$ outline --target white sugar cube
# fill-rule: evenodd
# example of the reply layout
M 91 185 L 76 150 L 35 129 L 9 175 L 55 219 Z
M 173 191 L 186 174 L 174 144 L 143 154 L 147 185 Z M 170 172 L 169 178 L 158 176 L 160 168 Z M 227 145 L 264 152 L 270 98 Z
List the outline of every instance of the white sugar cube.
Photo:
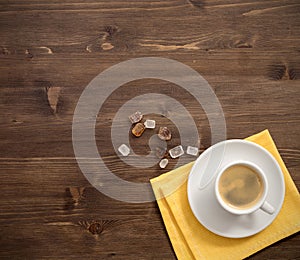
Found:
M 125 144 L 122 144 L 118 149 L 119 152 L 124 156 L 128 156 L 130 152 L 130 148 Z
M 199 151 L 197 147 L 189 146 L 187 148 L 187 154 L 195 156 L 197 156 Z
M 156 124 L 155 120 L 151 120 L 147 119 L 144 123 L 144 126 L 149 129 L 154 129 Z
M 166 167 L 167 166 L 169 161 L 167 160 L 169 159 L 164 158 L 166 159 L 162 159 L 159 164 L 160 168 L 162 168 L 162 169 Z
M 180 145 L 177 146 L 169 150 L 169 153 L 172 158 L 176 158 L 179 157 L 184 154 L 184 151 L 182 146 Z

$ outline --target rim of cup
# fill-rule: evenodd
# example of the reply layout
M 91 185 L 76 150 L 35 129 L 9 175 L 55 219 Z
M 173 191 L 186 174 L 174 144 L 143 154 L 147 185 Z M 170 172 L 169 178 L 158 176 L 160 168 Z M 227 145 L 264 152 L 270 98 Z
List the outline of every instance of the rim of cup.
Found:
M 268 190 L 268 183 L 266 179 L 265 173 L 263 172 L 261 168 L 254 164 L 252 162 L 239 160 L 240 161 L 235 161 L 224 166 L 218 173 L 215 183 L 215 194 L 218 201 L 221 206 L 227 211 L 233 214 L 240 215 L 250 214 L 258 210 L 263 204 L 265 202 Z M 219 192 L 219 182 L 221 177 L 226 170 L 230 167 L 234 166 L 235 165 L 243 165 L 252 168 L 260 177 L 263 183 L 263 192 L 260 199 L 259 200 L 256 204 L 249 208 L 245 209 L 240 209 L 233 207 L 230 206 L 224 202 Z

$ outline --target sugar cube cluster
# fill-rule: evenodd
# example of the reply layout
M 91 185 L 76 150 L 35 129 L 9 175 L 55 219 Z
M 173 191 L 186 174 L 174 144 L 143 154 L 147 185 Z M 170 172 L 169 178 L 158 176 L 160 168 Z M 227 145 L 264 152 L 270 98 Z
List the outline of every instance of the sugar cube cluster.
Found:
M 133 126 L 131 132 L 135 137 L 139 137 L 143 134 L 146 129 L 156 129 L 156 121 L 151 119 L 147 119 L 142 123 L 143 115 L 140 111 L 136 111 L 128 117 Z M 185 154 L 182 144 L 174 147 L 168 151 L 166 148 L 156 147 L 155 152 L 156 156 L 161 159 L 159 165 L 162 169 L 166 168 L 169 162 L 170 161 L 166 158 L 168 155 L 173 159 L 177 158 Z M 171 130 L 164 126 L 161 126 L 158 131 L 158 137 L 162 140 L 167 141 L 171 140 L 172 136 Z M 125 144 L 121 144 L 118 150 L 122 156 L 128 156 L 130 153 L 130 148 Z M 192 156 L 198 156 L 199 152 L 199 147 L 187 146 L 186 153 Z

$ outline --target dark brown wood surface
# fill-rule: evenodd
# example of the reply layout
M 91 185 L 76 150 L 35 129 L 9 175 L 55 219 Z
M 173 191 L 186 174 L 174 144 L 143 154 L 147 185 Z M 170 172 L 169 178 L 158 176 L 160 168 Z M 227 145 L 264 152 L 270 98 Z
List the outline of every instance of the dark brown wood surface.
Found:
M 74 110 L 81 93 L 89 82 L 104 69 L 131 58 L 150 56 L 171 58 L 188 65 L 200 73 L 210 83 L 222 105 L 227 125 L 227 138 L 244 138 L 268 127 L 299 190 L 300 184 L 300 115 L 299 111 L 300 105 L 300 5 L 299 0 L 267 1 L 213 0 L 128 1 L 30 0 L 1 0 L 0 5 L 0 59 L 0 175 L 0 257 L 6 259 L 176 259 L 156 203 L 130 204 L 114 200 L 97 191 L 83 176 L 75 159 L 72 144 L 72 119 Z M 124 166 L 113 149 L 110 139 L 110 127 L 115 114 L 122 104 L 138 94 L 156 92 L 167 94 L 179 100 L 192 114 L 201 135 L 202 149 L 206 149 L 210 144 L 210 129 L 206 115 L 188 93 L 173 84 L 157 80 L 146 79 L 131 82 L 121 87 L 109 97 L 99 116 L 96 130 L 97 144 L 105 162 L 112 172 L 127 180 L 144 182 L 169 170 L 174 166 L 174 161 L 163 171 L 157 165 L 143 171 Z M 300 235 L 293 235 L 255 254 L 251 259 L 294 259 L 300 257 Z M 146 153 L 149 134 L 140 139 L 130 139 L 136 153 Z M 167 125 L 174 130 L 173 145 L 180 142 L 175 126 L 163 118 L 156 116 L 157 123 Z

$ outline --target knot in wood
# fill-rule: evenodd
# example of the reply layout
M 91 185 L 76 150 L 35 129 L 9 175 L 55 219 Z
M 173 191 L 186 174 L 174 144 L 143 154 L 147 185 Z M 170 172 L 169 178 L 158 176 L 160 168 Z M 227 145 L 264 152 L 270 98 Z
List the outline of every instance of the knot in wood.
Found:
M 103 229 L 103 225 L 98 222 L 93 222 L 88 228 L 89 232 L 90 232 L 94 235 L 102 233 Z

